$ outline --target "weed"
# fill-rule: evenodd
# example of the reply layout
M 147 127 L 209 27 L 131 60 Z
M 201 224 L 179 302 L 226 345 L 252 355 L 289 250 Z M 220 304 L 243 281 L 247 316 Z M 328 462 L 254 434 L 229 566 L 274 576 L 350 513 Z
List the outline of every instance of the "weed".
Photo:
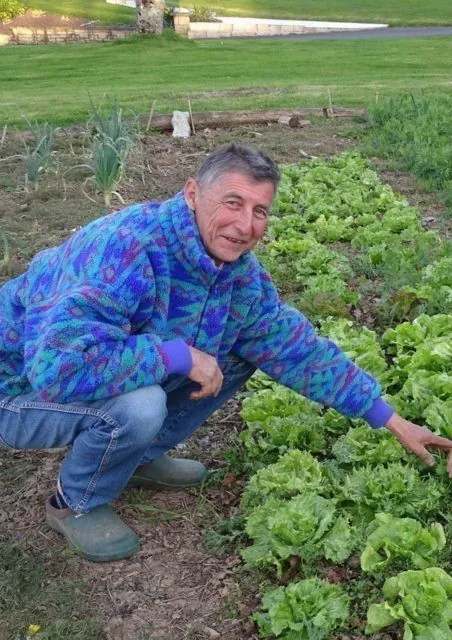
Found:
M 243 546 L 246 540 L 246 535 L 244 531 L 245 517 L 241 515 L 228 518 L 221 518 L 215 527 L 207 530 L 205 534 L 205 539 L 207 547 L 215 554 L 220 556 L 228 553 L 232 553 L 239 547 Z

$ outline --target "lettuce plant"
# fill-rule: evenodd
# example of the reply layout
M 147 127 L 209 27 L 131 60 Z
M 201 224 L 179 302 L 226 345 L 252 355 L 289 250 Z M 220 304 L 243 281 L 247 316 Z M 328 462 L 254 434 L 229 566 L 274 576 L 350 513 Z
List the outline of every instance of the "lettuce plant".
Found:
M 325 437 L 322 431 L 322 418 L 315 412 L 297 414 L 292 416 L 278 417 L 273 416 L 263 422 L 251 422 L 247 429 L 241 433 L 241 436 L 248 458 L 264 464 L 270 464 L 276 462 L 280 456 L 292 449 L 300 449 L 311 452 L 321 452 L 325 447 Z
M 269 498 L 288 498 L 301 493 L 311 492 L 318 493 L 329 492 L 329 487 L 321 463 L 308 453 L 297 450 L 292 450 L 283 455 L 277 462 L 261 469 L 251 478 L 243 494 L 242 501 L 242 506 L 248 510 L 262 503 Z
M 444 530 L 441 524 L 435 523 L 428 528 L 423 528 L 419 522 L 410 518 L 398 518 L 388 513 L 377 513 L 373 522 L 369 525 L 366 545 L 361 555 L 361 567 L 363 571 L 375 573 L 382 570 L 392 563 L 400 561 L 406 561 L 414 567 L 422 569 L 433 566 L 437 563 L 439 552 L 445 547 L 446 541 Z
M 431 409 L 432 404 L 436 404 L 437 400 L 448 401 L 452 396 L 452 315 L 439 314 L 431 317 L 426 315 L 419 316 L 411 323 L 407 322 L 386 331 L 382 338 L 383 344 L 388 352 L 393 358 L 393 368 L 383 376 L 384 381 L 391 392 L 395 394 L 396 404 L 403 409 L 405 416 L 414 420 L 434 419 Z
M 444 487 L 433 478 L 423 479 L 414 468 L 406 464 L 397 463 L 382 464 L 374 466 L 367 465 L 354 469 L 343 478 L 337 481 L 337 490 L 342 496 L 344 508 L 350 511 L 355 517 L 357 522 L 370 522 L 377 511 L 389 512 L 396 516 L 416 516 L 423 513 L 431 513 L 440 508 L 441 499 L 444 493 Z
M 333 631 L 345 623 L 349 614 L 349 599 L 340 586 L 331 584 L 317 578 L 310 578 L 299 582 L 295 582 L 285 587 L 280 587 L 269 590 L 264 595 L 262 605 L 264 612 L 257 613 L 254 617 L 258 625 L 260 638 L 276 637 L 281 640 L 321 640 L 332 637 Z
M 452 577 L 439 567 L 434 567 L 421 570 L 403 572 L 386 580 L 383 589 L 385 602 L 378 604 L 371 604 L 368 610 L 367 619 L 366 634 L 372 634 L 399 621 L 404 622 L 404 640 L 449 640 L 452 636 Z
M 255 422 L 264 422 L 271 417 L 279 417 L 292 416 L 298 414 L 303 413 L 308 409 L 320 413 L 321 409 L 319 405 L 308 400 L 297 393 L 281 385 L 277 384 L 271 388 L 267 388 L 253 394 L 243 400 L 241 415 L 245 422 L 248 424 Z
M 324 556 L 334 562 L 342 562 L 349 557 L 355 544 L 353 530 L 347 518 L 337 513 L 336 500 L 329 500 L 311 492 L 311 493 L 294 497 L 290 500 L 270 499 L 260 506 L 255 508 L 248 517 L 245 530 L 247 534 L 253 541 L 252 545 L 241 551 L 241 555 L 249 565 L 262 567 L 277 566 L 279 576 L 284 568 L 284 562 L 294 555 L 307 562 Z
M 340 465 L 349 465 L 360 463 L 370 465 L 374 465 L 400 461 L 408 458 L 409 454 L 388 430 L 382 429 L 371 429 L 368 425 L 364 425 L 352 428 L 344 435 L 340 436 L 332 446 L 332 453 Z
M 376 333 L 365 327 L 360 327 L 356 325 L 351 321 L 344 318 L 338 319 L 328 318 L 320 322 L 320 326 L 319 333 L 329 338 L 339 345 L 348 357 L 352 359 L 363 369 L 378 377 L 387 369 L 387 364 L 385 360 L 383 352 L 378 342 Z

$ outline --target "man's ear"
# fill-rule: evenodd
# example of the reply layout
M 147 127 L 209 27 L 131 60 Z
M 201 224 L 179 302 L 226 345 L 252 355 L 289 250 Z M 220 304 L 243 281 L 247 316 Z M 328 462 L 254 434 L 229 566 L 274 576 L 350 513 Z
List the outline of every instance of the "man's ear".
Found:
M 188 178 L 184 186 L 184 195 L 186 202 L 188 206 L 191 210 L 196 211 L 197 201 L 198 200 L 199 188 L 197 181 L 193 178 Z

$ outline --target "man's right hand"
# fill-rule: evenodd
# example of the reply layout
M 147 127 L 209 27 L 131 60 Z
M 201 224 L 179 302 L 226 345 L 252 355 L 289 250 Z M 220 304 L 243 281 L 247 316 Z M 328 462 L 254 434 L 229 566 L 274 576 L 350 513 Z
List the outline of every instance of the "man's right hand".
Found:
M 215 358 L 193 347 L 189 346 L 193 364 L 188 376 L 192 380 L 200 384 L 201 388 L 199 391 L 195 391 L 190 394 L 190 398 L 194 400 L 198 400 L 212 396 L 217 397 L 220 391 L 223 383 L 223 375 Z

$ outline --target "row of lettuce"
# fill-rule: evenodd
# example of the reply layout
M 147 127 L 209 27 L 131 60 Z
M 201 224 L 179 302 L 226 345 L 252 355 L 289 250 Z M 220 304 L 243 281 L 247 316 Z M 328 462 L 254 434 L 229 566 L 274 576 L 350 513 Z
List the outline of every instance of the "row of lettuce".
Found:
M 247 426 L 242 436 L 246 459 L 253 472 L 241 500 L 250 545 L 241 552 L 246 565 L 264 570 L 276 580 L 292 577 L 290 584 L 267 589 L 262 600 L 262 610 L 255 615 L 261 637 L 294 640 L 331 638 L 339 628 L 362 632 L 363 621 L 351 619 L 351 610 L 356 614 L 354 581 L 369 594 L 365 632 L 371 634 L 396 623 L 404 624 L 404 638 L 440 640 L 452 637 L 452 578 L 447 573 L 449 479 L 443 458 L 432 473 L 385 430 L 371 430 L 363 421 L 351 421 L 331 409 L 326 410 L 260 374 L 252 378 L 241 412 Z M 269 227 L 269 238 L 260 255 L 286 299 L 315 320 L 320 333 L 331 338 L 362 367 L 380 379 L 387 398 L 402 415 L 448 437 L 452 437 L 452 247 L 433 230 L 425 229 L 418 211 L 383 183 L 360 156 L 346 154 L 329 161 L 315 160 L 305 165 L 284 167 L 281 189 Z M 346 586 L 323 579 L 334 564 L 343 569 Z M 376 331 L 359 325 L 351 319 L 362 315 L 375 324 Z

